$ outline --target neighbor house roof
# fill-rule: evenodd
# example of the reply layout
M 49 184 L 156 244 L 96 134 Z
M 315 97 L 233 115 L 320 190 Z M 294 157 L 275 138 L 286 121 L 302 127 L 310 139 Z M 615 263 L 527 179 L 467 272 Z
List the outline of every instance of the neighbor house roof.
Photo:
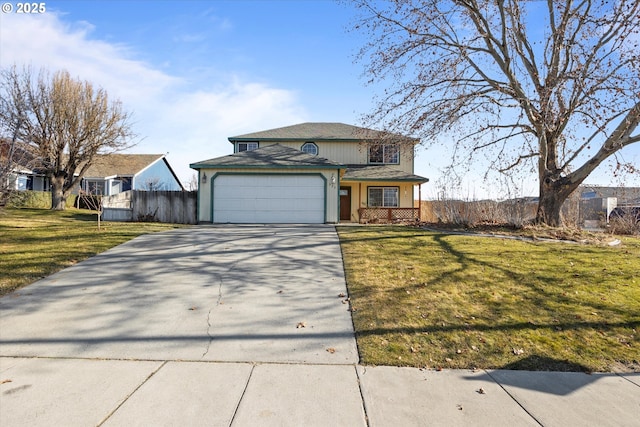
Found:
M 341 123 L 313 122 L 309 122 L 300 124 L 230 137 L 228 138 L 231 143 L 243 141 L 316 141 L 320 140 L 347 141 L 379 141 L 381 142 L 390 140 L 417 143 L 418 139 L 404 136 L 387 132 L 374 130 Z
M 133 176 L 141 172 L 146 168 L 160 159 L 164 158 L 164 154 L 106 154 L 102 155 L 97 155 L 94 159 L 91 165 L 84 175 L 85 178 L 101 178 L 115 176 Z
M 388 166 L 378 165 L 349 165 L 347 170 L 340 180 L 345 181 L 403 181 L 410 182 L 425 183 L 429 181 L 429 179 L 424 177 L 402 171 Z
M 324 158 L 308 154 L 296 149 L 283 146 L 279 144 L 274 144 L 253 150 L 240 152 L 225 156 L 202 161 L 189 165 L 194 169 L 199 169 L 211 167 L 220 168 L 270 168 L 274 167 L 287 168 L 324 168 L 341 169 L 342 165 Z

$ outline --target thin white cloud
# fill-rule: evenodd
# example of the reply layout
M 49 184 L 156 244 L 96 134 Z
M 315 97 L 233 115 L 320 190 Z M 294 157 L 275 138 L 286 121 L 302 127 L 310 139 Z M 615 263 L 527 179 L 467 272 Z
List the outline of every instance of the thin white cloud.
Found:
M 170 152 L 168 159 L 181 179 L 186 180 L 193 172 L 187 167 L 190 163 L 232 153 L 232 148 L 226 139 L 232 135 L 291 124 L 305 119 L 306 113 L 299 104 L 294 92 L 285 89 L 275 88 L 263 83 L 247 82 L 230 75 L 223 79 L 229 83 L 213 87 L 207 82 L 193 82 L 194 76 L 172 76 L 149 64 L 136 59 L 132 47 L 110 43 L 92 38 L 92 24 L 84 22 L 66 23 L 63 15 L 49 13 L 41 15 L 4 15 L 0 22 L 0 62 L 2 66 L 29 64 L 36 69 L 44 67 L 50 70 L 65 69 L 79 78 L 88 80 L 106 89 L 110 95 L 121 100 L 127 110 L 134 111 L 135 130 L 143 139 L 133 152 L 162 153 Z

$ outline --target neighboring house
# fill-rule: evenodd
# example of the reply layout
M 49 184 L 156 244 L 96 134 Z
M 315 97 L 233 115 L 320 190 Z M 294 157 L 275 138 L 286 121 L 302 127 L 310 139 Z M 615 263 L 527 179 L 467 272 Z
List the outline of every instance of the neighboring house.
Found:
M 602 186 L 582 185 L 580 188 L 581 199 L 606 198 L 617 198 L 617 205 L 633 205 L 637 206 L 640 205 L 640 187 L 610 187 Z
M 163 154 L 104 154 L 95 156 L 92 164 L 84 175 L 80 188 L 94 194 L 111 195 L 130 190 L 153 190 L 184 191 L 183 187 Z M 0 167 L 2 167 L 3 187 L 12 190 L 51 191 L 50 181 L 42 164 L 42 160 L 38 158 L 31 146 L 21 143 L 12 144 L 3 138 L 0 142 Z
M 18 142 L 13 143 L 6 139 L 0 139 L 0 175 L 5 181 L 1 183 L 0 188 L 10 190 L 15 190 L 22 191 L 26 190 L 43 191 L 50 191 L 50 186 L 49 180 L 40 166 L 39 168 L 40 163 L 29 146 Z
M 161 191 L 184 191 L 183 187 L 179 180 L 166 159 L 165 155 L 159 154 L 107 154 L 96 156 L 92 164 L 84 175 L 81 184 L 82 190 L 95 194 L 112 195 L 130 190 Z
M 415 139 L 340 123 L 305 123 L 227 138 L 233 145 L 234 154 L 193 163 L 189 166 L 198 171 L 198 220 L 202 222 L 225 223 L 325 223 L 409 220 L 419 218 L 419 208 L 414 208 L 415 188 L 429 179 L 414 174 L 414 149 L 419 140 Z
M 612 213 L 617 209 L 630 209 L 640 207 L 640 187 L 612 187 L 602 186 L 582 185 L 579 190 L 580 192 L 580 220 L 583 225 L 599 225 L 604 222 L 608 223 Z

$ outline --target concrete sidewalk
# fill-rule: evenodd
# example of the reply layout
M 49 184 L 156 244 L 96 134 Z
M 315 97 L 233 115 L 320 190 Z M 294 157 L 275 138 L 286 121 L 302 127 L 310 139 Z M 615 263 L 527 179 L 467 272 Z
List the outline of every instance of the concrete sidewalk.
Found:
M 346 292 L 340 250 L 333 226 L 227 226 L 194 228 L 144 236 L 60 272 L 0 300 L 0 426 L 391 426 L 531 426 L 640 426 L 640 374 L 596 374 L 507 371 L 426 371 L 409 368 L 359 366 L 353 329 L 348 308 L 337 295 Z
M 5 426 L 274 426 L 564 426 L 640 426 L 640 376 L 636 374 L 625 375 L 507 371 L 423 371 L 411 368 L 373 367 L 344 365 L 273 364 L 75 359 L 1 358 L 0 378 L 4 381 L 0 403 L 0 425 Z

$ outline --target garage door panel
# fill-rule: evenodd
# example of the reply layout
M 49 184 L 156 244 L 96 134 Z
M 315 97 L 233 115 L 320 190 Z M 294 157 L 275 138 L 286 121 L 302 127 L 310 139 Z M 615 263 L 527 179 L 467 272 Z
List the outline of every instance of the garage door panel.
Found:
M 323 223 L 325 218 L 325 199 L 324 180 L 318 175 L 268 175 L 249 174 L 245 175 L 221 175 L 216 177 L 214 181 L 213 208 L 213 222 L 250 223 Z

